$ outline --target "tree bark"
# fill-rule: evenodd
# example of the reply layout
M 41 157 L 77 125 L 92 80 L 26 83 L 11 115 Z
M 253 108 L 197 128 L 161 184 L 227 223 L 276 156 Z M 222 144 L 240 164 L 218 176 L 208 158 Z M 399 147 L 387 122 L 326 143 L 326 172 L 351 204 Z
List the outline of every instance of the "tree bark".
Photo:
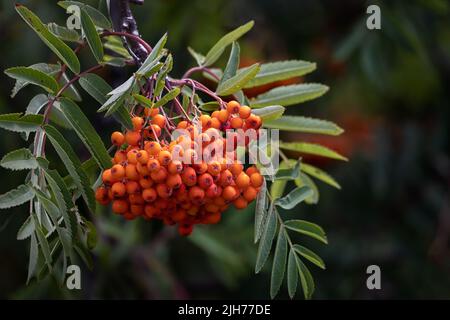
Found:
M 143 5 L 144 0 L 109 0 L 108 3 L 109 14 L 110 14 L 113 25 L 114 31 L 120 32 L 124 32 L 132 34 L 138 36 L 140 36 L 138 29 L 137 24 L 130 7 L 130 3 L 138 5 Z M 148 55 L 149 53 L 142 44 L 134 40 L 121 37 L 125 47 L 138 65 L 142 64 Z

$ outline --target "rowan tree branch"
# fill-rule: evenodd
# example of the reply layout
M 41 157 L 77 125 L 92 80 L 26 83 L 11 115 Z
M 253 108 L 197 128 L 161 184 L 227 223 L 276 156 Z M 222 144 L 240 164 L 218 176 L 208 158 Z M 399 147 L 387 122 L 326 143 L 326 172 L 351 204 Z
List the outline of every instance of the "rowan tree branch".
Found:
M 109 11 L 113 25 L 114 31 L 128 33 L 140 37 L 136 21 L 130 7 L 130 3 L 138 5 L 142 5 L 145 0 L 109 0 Z M 139 42 L 132 38 L 122 37 L 122 41 L 130 54 L 138 65 L 142 64 L 150 52 Z

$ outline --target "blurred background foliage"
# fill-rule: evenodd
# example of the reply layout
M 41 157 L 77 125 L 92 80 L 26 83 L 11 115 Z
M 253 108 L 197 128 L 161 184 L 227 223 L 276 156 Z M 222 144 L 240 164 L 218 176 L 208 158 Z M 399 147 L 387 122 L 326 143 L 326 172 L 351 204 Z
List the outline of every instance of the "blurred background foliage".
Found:
M 141 33 L 152 44 L 166 31 L 170 32 L 168 45 L 175 57 L 174 73 L 178 76 L 194 63 L 185 48 L 189 45 L 203 53 L 225 32 L 251 19 L 256 21 L 255 27 L 241 42 L 244 65 L 259 61 L 295 58 L 318 62 L 318 70 L 306 81 L 327 83 L 332 89 L 325 97 L 287 110 L 289 114 L 316 116 L 333 120 L 347 131 L 341 137 L 322 137 L 303 135 L 299 139 L 321 142 L 350 158 L 349 164 L 310 158 L 306 158 L 333 174 L 342 185 L 340 192 L 320 183 L 320 203 L 315 205 L 302 204 L 285 216 L 310 220 L 323 226 L 329 237 L 328 247 L 314 242 L 307 245 L 323 257 L 327 265 L 326 271 L 312 270 L 317 287 L 314 297 L 320 299 L 450 298 L 450 263 L 449 254 L 450 216 L 449 193 L 450 171 L 449 147 L 450 3 L 444 0 L 384 1 L 332 0 L 210 0 L 146 0 L 144 6 L 134 8 Z M 196 229 L 191 238 L 180 238 L 170 229 L 163 229 L 159 224 L 142 221 L 124 222 L 103 209 L 92 217 L 98 229 L 98 243 L 95 251 L 93 271 L 83 269 L 82 290 L 72 292 L 59 288 L 47 280 L 25 286 L 28 248 L 28 242 L 15 240 L 17 229 L 26 218 L 27 210 L 22 207 L 0 212 L 0 298 L 269 298 L 269 264 L 261 275 L 254 275 L 256 248 L 252 241 L 253 225 L 253 207 L 244 212 L 228 212 L 220 225 Z M 14 12 L 12 0 L 0 0 L 0 69 L 56 60 L 52 54 Z M 13 82 L 5 76 L 0 76 L 0 113 L 23 112 L 33 95 L 33 88 L 25 89 L 13 100 L 9 97 Z M 66 14 L 53 1 L 31 0 L 21 2 L 33 9 L 44 20 L 65 24 Z M 82 107 L 107 142 L 109 132 L 117 129 L 118 125 L 96 113 L 97 104 L 86 96 Z M 382 16 L 382 30 L 369 31 L 365 26 L 366 9 L 369 4 L 380 4 Z M 382 272 L 382 290 L 369 291 L 366 287 L 366 267 L 371 264 L 379 265 Z M 0 155 L 25 144 L 18 135 L 2 131 Z M 24 176 L 1 169 L 1 194 L 18 185 Z M 126 70 L 107 69 L 102 74 L 113 86 L 128 78 Z M 64 131 L 79 153 L 89 157 L 71 131 Z M 93 63 L 87 51 L 81 55 L 85 66 Z M 279 297 L 286 298 L 285 289 Z M 88 1 L 97 7 L 98 1 Z

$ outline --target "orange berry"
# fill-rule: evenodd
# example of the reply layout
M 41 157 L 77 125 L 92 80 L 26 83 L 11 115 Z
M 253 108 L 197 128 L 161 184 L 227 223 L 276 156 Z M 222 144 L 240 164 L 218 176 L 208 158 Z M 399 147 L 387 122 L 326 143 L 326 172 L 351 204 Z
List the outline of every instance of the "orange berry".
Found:
M 152 218 L 158 215 L 159 214 L 159 210 L 155 207 L 152 205 L 147 205 L 144 207 L 144 211 L 145 215 L 149 218 Z
M 135 149 L 131 149 L 133 150 L 128 151 L 127 156 L 127 162 L 130 164 L 137 164 L 137 157 L 138 151 Z
M 159 197 L 165 199 L 169 198 L 172 194 L 172 188 L 170 188 L 167 184 L 161 183 L 156 186 L 156 191 Z
M 245 123 L 249 128 L 258 129 L 261 125 L 262 122 L 260 117 L 253 114 L 251 114 L 247 119 Z
M 220 174 L 221 170 L 221 165 L 220 163 L 216 161 L 213 161 L 208 164 L 208 172 L 212 175 L 216 175 Z
M 217 117 L 219 121 L 220 120 L 223 124 L 224 123 L 228 120 L 229 116 L 229 112 L 225 109 L 221 110 L 220 110 Z
M 204 173 L 198 177 L 198 184 L 201 188 L 206 189 L 210 187 L 213 183 L 213 179 L 212 176 L 208 173 Z
M 153 188 L 148 188 L 143 190 L 142 195 L 143 199 L 147 202 L 151 202 L 155 201 L 157 197 L 157 193 L 155 189 Z
M 153 124 L 148 128 L 149 136 L 153 138 L 157 138 L 161 136 L 161 133 L 162 131 L 160 126 L 155 124 Z
M 246 119 L 250 116 L 251 112 L 251 108 L 247 106 L 241 106 L 239 109 L 239 114 L 240 118 L 245 119 Z
M 205 205 L 205 209 L 206 211 L 211 213 L 218 212 L 220 208 L 216 205 L 212 203 Z
M 166 182 L 169 187 L 173 189 L 178 189 L 181 185 L 182 184 L 182 180 L 180 174 L 176 173 L 174 174 L 170 174 L 167 179 Z
M 146 164 L 142 164 L 138 162 L 136 165 L 136 169 L 138 173 L 142 176 L 149 175 L 150 173 L 149 169 L 148 169 Z
M 183 165 L 181 161 L 177 160 L 173 160 L 169 163 L 168 168 L 168 172 L 172 174 L 179 173 L 181 173 L 183 170 Z
M 166 121 L 165 117 L 162 115 L 158 114 L 154 116 L 151 122 L 152 124 L 157 125 L 161 128 L 164 128 Z
M 181 236 L 187 236 L 191 234 L 193 230 L 193 225 L 189 224 L 182 224 L 178 226 L 178 231 Z
M 211 213 L 206 216 L 205 217 L 202 222 L 206 224 L 217 224 L 221 219 L 221 213 L 219 212 L 214 212 L 216 213 Z
M 233 201 L 234 206 L 238 209 L 243 209 L 247 207 L 248 205 L 248 204 L 247 200 L 243 197 L 240 197 Z
M 144 150 L 140 150 L 136 155 L 137 161 L 142 164 L 147 164 L 149 157 L 148 152 Z
M 147 150 L 149 154 L 154 156 L 158 154 L 159 154 L 160 150 L 161 150 L 161 146 L 158 142 L 154 141 L 152 141 L 148 143 L 148 145 Z
M 158 170 L 151 172 L 151 178 L 157 183 L 159 183 L 163 181 L 167 178 L 167 169 L 164 167 L 160 167 Z
M 264 180 L 262 176 L 258 173 L 253 173 L 250 177 L 250 181 L 252 186 L 256 188 L 261 187 L 263 183 Z
M 230 170 L 234 177 L 240 176 L 239 175 L 243 170 L 243 165 L 239 163 L 234 163 L 230 166 Z
M 127 212 L 129 208 L 127 200 L 119 199 L 118 200 L 114 200 L 112 204 L 112 211 L 118 214 L 123 214 Z
M 214 204 L 219 205 L 217 206 L 221 207 L 226 205 L 226 202 L 224 198 L 222 197 L 216 197 L 214 200 Z
M 200 162 L 202 163 L 194 164 L 193 167 L 196 172 L 196 173 L 200 175 L 204 173 L 208 170 L 208 165 L 204 162 Z
M 187 185 L 188 186 L 192 186 L 196 184 L 197 182 L 197 176 L 195 170 L 191 167 L 186 167 L 183 171 L 182 176 L 181 174 L 183 183 Z
M 197 186 L 193 186 L 189 191 L 189 196 L 192 201 L 199 202 L 205 197 L 205 193 L 204 190 Z
M 223 191 L 222 195 L 225 200 L 229 201 L 234 200 L 237 195 L 238 195 L 235 188 L 231 186 L 226 186 L 223 190 Z
M 243 197 L 249 202 L 254 201 L 252 200 L 256 199 L 258 192 L 254 187 L 250 186 L 249 186 L 244 190 L 243 195 Z
M 211 118 L 218 118 L 219 114 L 219 110 L 214 111 L 211 115 Z
M 147 167 L 150 172 L 155 172 L 159 170 L 160 166 L 160 164 L 158 160 L 156 159 L 149 159 L 147 163 Z
M 139 180 L 140 177 L 138 171 L 137 173 L 136 165 L 132 164 L 128 164 L 125 168 L 125 175 L 127 179 L 132 180 Z
M 118 164 L 116 164 L 110 169 L 111 171 L 111 175 L 113 179 L 117 181 L 123 179 L 125 176 L 125 169 L 122 165 Z
M 169 164 L 172 159 L 172 156 L 170 152 L 165 150 L 163 151 L 161 151 L 158 156 L 158 159 L 161 165 L 166 166 Z
M 248 187 L 250 183 L 250 178 L 246 173 L 242 172 L 237 176 L 236 181 L 236 186 L 241 189 L 244 189 Z
M 130 212 L 126 212 L 128 213 L 123 214 L 123 216 L 126 220 L 130 221 L 135 219 L 135 216 Z
M 160 209 L 167 209 L 168 205 L 168 200 L 166 199 L 157 199 L 159 200 L 155 202 L 155 206 Z
M 130 207 L 130 209 L 131 213 L 135 216 L 139 216 L 144 214 L 144 206 L 141 204 L 132 204 Z
M 101 186 L 96 190 L 95 197 L 98 202 L 103 205 L 105 205 L 109 203 L 108 191 L 105 187 Z
M 112 144 L 113 144 L 120 147 L 121 146 L 124 144 L 125 140 L 125 139 L 124 135 L 120 132 L 116 131 L 117 132 L 113 132 L 111 136 L 111 140 Z
M 215 184 L 213 183 L 207 188 L 206 192 L 206 196 L 209 198 L 213 198 L 217 197 L 220 193 L 219 187 Z
M 111 169 L 106 169 L 108 170 L 104 170 L 102 174 L 102 179 L 103 183 L 107 185 L 111 185 L 114 181 L 114 178 L 112 176 Z
M 136 116 L 131 119 L 134 129 L 137 131 L 141 130 L 144 124 L 144 119 L 141 117 Z
M 239 102 L 233 100 L 227 103 L 227 110 L 229 114 L 235 114 L 239 113 L 240 107 L 240 106 Z
M 138 145 L 141 139 L 141 137 L 140 133 L 132 131 L 127 131 L 127 133 L 125 135 L 125 139 L 128 145 L 134 146 Z
M 145 203 L 145 202 L 141 194 L 139 193 L 137 194 L 133 194 L 129 195 L 128 199 L 130 203 L 130 204 L 139 205 L 144 205 Z
M 212 123 L 211 117 L 208 115 L 201 115 L 199 119 L 202 126 L 202 129 L 203 131 L 211 127 Z
M 217 118 L 211 118 L 211 128 L 220 129 L 221 125 L 221 123 L 219 119 Z
M 194 205 L 193 205 L 188 209 L 187 210 L 187 214 L 193 216 L 194 216 L 198 213 L 199 209 L 199 207 Z
M 246 173 L 249 177 L 250 176 L 254 173 L 258 173 L 259 172 L 257 168 L 254 166 L 252 166 L 246 169 Z
M 139 181 L 139 185 L 140 185 L 142 189 L 146 189 L 152 187 L 154 182 L 153 181 L 150 176 L 145 175 L 147 176 L 143 176 Z
M 232 118 L 230 122 L 231 128 L 235 129 L 239 129 L 242 128 L 243 124 L 243 120 L 241 118 L 235 117 L 236 118 Z
M 138 182 L 134 181 L 127 181 L 125 186 L 127 194 L 135 194 L 140 192 L 140 184 Z
M 121 182 L 117 182 L 113 184 L 111 188 L 111 191 L 114 198 L 119 198 L 124 196 L 126 192 L 126 188 L 124 184 Z
M 186 210 L 181 209 L 177 209 L 171 216 L 172 220 L 176 222 L 180 222 L 187 218 L 186 211 Z
M 184 121 L 180 121 L 177 126 L 178 129 L 186 129 L 189 124 L 188 122 L 183 120 Z
M 231 172 L 227 169 L 220 173 L 220 175 L 219 182 L 221 186 L 227 186 L 231 184 L 232 184 L 233 180 L 233 176 Z
M 122 150 L 117 150 L 114 156 L 113 162 L 117 164 L 121 164 L 127 160 L 127 155 L 126 151 Z

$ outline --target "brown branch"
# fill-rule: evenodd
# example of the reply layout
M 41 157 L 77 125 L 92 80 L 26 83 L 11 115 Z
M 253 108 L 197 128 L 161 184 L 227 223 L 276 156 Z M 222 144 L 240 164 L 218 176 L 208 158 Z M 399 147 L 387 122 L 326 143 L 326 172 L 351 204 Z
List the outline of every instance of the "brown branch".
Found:
M 130 3 L 140 5 L 144 4 L 144 0 L 111 0 L 109 6 L 109 11 L 113 25 L 114 31 L 118 32 L 122 32 L 140 37 L 136 21 L 130 7 Z M 142 43 L 130 38 L 122 37 L 122 41 L 132 57 L 138 65 L 141 65 L 150 52 Z

